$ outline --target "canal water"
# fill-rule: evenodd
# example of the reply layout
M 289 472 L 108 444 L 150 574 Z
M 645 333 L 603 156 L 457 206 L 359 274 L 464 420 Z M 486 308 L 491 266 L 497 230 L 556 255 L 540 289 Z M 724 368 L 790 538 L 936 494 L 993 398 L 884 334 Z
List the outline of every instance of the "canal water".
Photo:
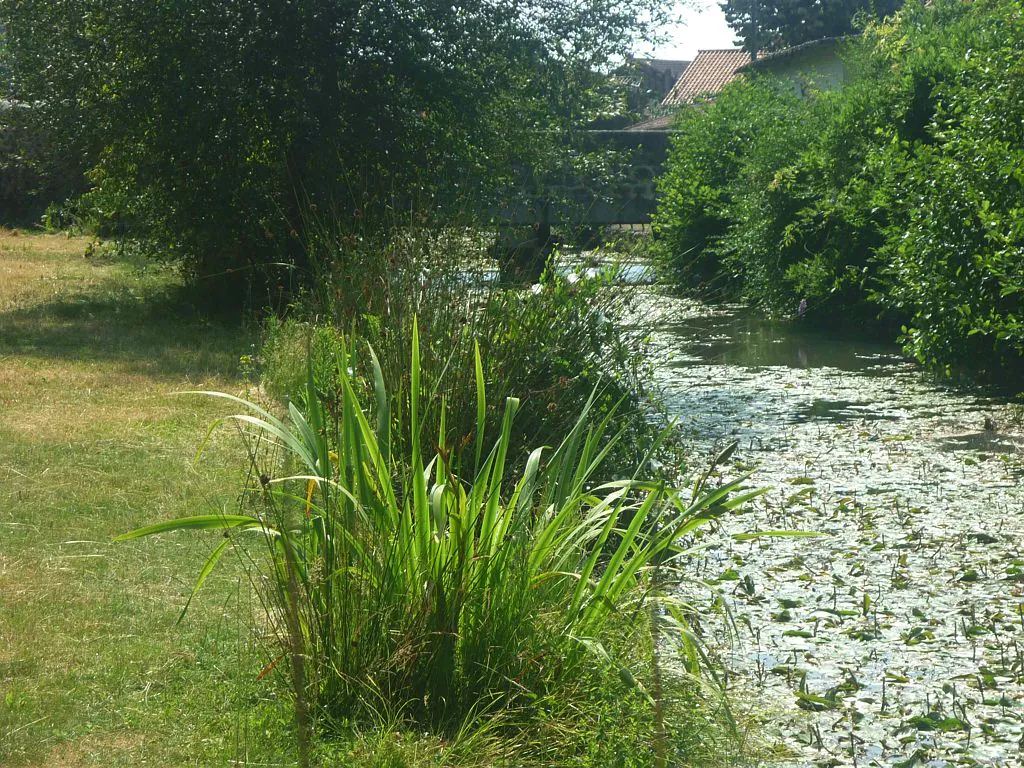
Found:
M 755 724 L 761 746 L 775 746 L 778 766 L 881 766 L 1024 765 L 1024 445 L 1019 412 L 1003 399 L 951 390 L 930 380 L 890 344 L 824 335 L 816 329 L 813 312 L 784 324 L 768 321 L 739 307 L 714 308 L 650 293 L 636 323 L 649 329 L 657 380 L 664 403 L 678 424 L 697 472 L 702 462 L 734 440 L 739 446 L 722 478 L 753 469 L 750 485 L 770 490 L 708 535 L 714 544 L 689 564 L 695 581 L 683 589 L 703 606 L 701 624 L 727 671 L 737 702 L 752 702 L 745 722 Z M 734 534 L 782 529 L 816 532 L 820 537 L 736 541 Z

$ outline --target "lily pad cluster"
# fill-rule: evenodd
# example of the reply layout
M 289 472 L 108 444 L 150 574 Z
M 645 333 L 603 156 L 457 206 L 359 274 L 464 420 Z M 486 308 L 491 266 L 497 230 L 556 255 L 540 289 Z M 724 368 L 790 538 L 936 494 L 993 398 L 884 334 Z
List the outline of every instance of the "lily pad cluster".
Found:
M 1024 441 L 1006 401 L 939 388 L 891 347 L 819 336 L 798 325 L 785 326 L 754 318 L 738 307 L 714 308 L 653 295 L 645 317 L 659 317 L 653 343 L 662 356 L 657 370 L 664 397 L 696 455 L 738 439 L 734 461 L 744 468 L 758 467 L 751 481 L 773 489 L 744 513 L 726 520 L 692 566 L 699 582 L 683 587 L 703 602 L 706 637 L 719 639 L 718 651 L 738 699 L 758 702 L 758 713 L 786 753 L 780 764 L 799 766 L 868 766 L 1018 765 L 1024 742 Z M 824 533 L 821 538 L 737 540 L 736 533 L 767 529 L 797 529 Z

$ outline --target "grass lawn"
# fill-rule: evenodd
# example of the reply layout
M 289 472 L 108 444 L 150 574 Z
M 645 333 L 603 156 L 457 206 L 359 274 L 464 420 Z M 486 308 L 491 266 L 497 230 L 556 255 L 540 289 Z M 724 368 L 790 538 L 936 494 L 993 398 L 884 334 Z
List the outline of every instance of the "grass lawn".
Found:
M 218 433 L 199 462 L 192 460 L 208 425 L 224 407 L 207 399 L 174 395 L 176 391 L 197 388 L 239 392 L 244 389 L 238 358 L 251 351 L 252 336 L 244 327 L 207 321 L 182 300 L 178 279 L 166 268 L 142 269 L 85 257 L 88 240 L 0 230 L 0 766 L 199 765 L 288 761 L 290 716 L 287 704 L 273 702 L 274 686 L 253 681 L 260 662 L 246 643 L 251 591 L 240 567 L 230 563 L 216 571 L 180 626 L 175 623 L 210 543 L 208 537 L 172 535 L 115 545 L 110 537 L 150 521 L 229 506 L 240 484 L 237 448 L 228 429 Z

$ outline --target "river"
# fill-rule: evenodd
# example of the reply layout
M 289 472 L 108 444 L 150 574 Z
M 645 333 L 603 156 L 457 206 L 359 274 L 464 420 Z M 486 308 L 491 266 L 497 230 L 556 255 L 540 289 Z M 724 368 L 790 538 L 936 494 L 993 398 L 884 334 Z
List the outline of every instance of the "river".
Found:
M 740 445 L 723 477 L 754 468 L 750 483 L 770 492 L 709 534 L 715 545 L 690 562 L 691 573 L 711 586 L 686 588 L 706 606 L 702 623 L 728 673 L 736 702 L 751 702 L 744 722 L 756 725 L 760 746 L 775 744 L 779 766 L 867 766 L 1021 765 L 1024 731 L 1024 456 L 1020 415 L 1005 400 L 939 387 L 887 343 L 838 338 L 815 331 L 813 313 L 789 323 L 773 323 L 738 307 L 713 308 L 651 292 L 641 315 L 651 334 L 657 384 L 692 456 L 708 457 L 734 439 Z M 735 541 L 731 534 L 776 529 L 814 531 L 822 537 Z M 708 598 L 720 592 L 732 612 L 731 622 Z M 731 625 L 735 639 L 724 640 Z

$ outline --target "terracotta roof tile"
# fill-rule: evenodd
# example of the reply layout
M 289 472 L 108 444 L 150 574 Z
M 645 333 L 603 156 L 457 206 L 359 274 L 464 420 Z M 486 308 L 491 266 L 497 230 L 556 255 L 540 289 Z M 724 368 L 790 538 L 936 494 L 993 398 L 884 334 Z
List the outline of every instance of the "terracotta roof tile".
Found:
M 697 55 L 680 77 L 663 101 L 663 105 L 677 105 L 689 103 L 702 94 L 716 94 L 729 82 L 737 76 L 737 70 L 751 62 L 750 54 L 740 49 L 699 50 Z

